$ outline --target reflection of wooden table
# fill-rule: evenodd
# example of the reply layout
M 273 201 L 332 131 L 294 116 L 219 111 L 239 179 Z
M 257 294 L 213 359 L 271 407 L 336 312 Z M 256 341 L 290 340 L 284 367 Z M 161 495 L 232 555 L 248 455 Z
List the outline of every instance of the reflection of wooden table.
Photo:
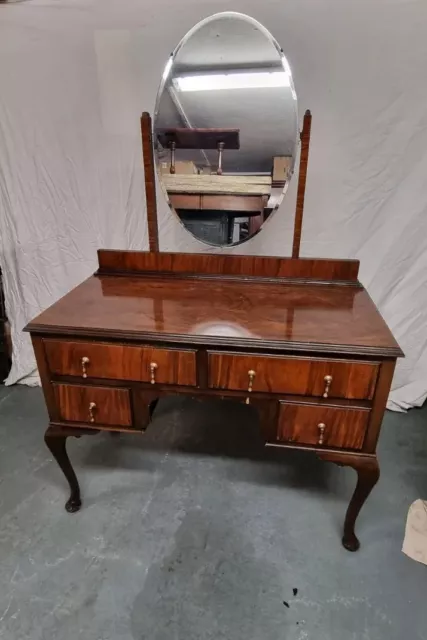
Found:
M 248 217 L 249 225 L 249 234 L 251 235 L 259 229 L 264 221 L 264 211 L 267 205 L 270 194 L 272 181 L 270 176 L 251 176 L 197 175 L 163 174 L 163 181 L 171 204 L 181 217 L 180 212 L 186 212 L 186 216 L 191 215 L 192 220 L 199 220 L 203 225 L 203 217 L 199 212 L 223 212 L 229 217 L 229 226 L 237 215 Z M 230 227 L 227 234 L 230 236 Z
M 223 194 L 212 195 L 210 194 L 182 194 L 168 193 L 171 205 L 177 210 L 182 209 L 200 211 L 206 210 L 227 212 L 231 215 L 241 215 L 243 212 L 249 215 L 253 214 L 258 215 L 263 213 L 268 201 L 268 196 L 242 196 Z
M 197 233 L 196 229 L 191 228 L 198 222 L 200 226 L 207 225 L 212 225 L 213 212 L 217 212 L 217 242 L 221 244 L 230 244 L 233 240 L 233 228 L 236 217 L 245 217 L 248 221 L 248 236 L 252 235 L 260 229 L 264 221 L 264 211 L 268 201 L 268 196 L 247 196 L 225 195 L 195 194 L 169 194 L 169 200 L 181 219 L 191 232 L 210 242 L 208 235 L 201 230 L 201 233 Z M 226 230 L 222 232 L 224 215 L 227 217 Z

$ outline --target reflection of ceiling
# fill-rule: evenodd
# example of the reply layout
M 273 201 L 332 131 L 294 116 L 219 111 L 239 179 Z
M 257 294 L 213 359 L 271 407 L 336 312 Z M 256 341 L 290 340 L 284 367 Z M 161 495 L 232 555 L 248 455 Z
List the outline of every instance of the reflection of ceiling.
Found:
M 213 71 L 221 73 L 245 69 L 268 71 L 283 69 L 280 56 L 274 44 L 253 23 L 240 19 L 222 17 L 206 24 L 193 34 L 181 47 L 174 61 L 168 84 L 160 100 L 156 125 L 160 128 L 185 126 L 215 128 L 240 128 L 240 151 L 224 151 L 223 166 L 225 172 L 271 172 L 274 156 L 293 155 L 297 133 L 296 105 L 289 87 L 178 92 L 172 83 L 174 77 Z M 191 160 L 200 166 L 210 164 L 216 167 L 217 155 L 215 151 L 203 152 L 177 149 L 176 160 Z
M 221 17 L 206 24 L 194 33 L 184 44 L 179 51 L 175 61 L 177 74 L 186 71 L 194 71 L 232 67 L 259 66 L 271 66 L 280 68 L 281 64 L 277 50 L 273 43 L 253 24 L 245 20 L 227 17 Z
M 187 92 L 179 95 L 179 100 L 186 115 L 193 127 L 234 128 L 240 129 L 240 151 L 224 151 L 223 160 L 224 171 L 258 172 L 271 172 L 274 156 L 291 156 L 294 151 L 295 140 L 294 119 L 294 102 L 289 89 L 279 88 L 246 89 L 227 91 Z M 198 151 L 177 151 L 177 159 L 190 159 L 196 162 L 203 162 L 203 158 Z M 205 151 L 212 165 L 216 165 L 217 153 L 213 151 Z

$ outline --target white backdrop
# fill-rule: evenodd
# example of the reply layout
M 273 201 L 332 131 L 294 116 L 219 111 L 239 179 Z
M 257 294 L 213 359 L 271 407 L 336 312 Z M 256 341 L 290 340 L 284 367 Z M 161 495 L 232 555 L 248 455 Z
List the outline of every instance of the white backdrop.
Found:
M 427 57 L 427 4 L 426 0 L 237 0 L 33 0 L 0 8 L 0 261 L 4 271 L 6 301 L 13 332 L 14 362 L 7 384 L 30 379 L 36 365 L 29 340 L 21 331 L 24 324 L 96 269 L 96 248 L 147 248 L 138 117 L 143 109 L 153 111 L 158 82 L 167 56 L 187 30 L 202 18 L 225 9 L 248 13 L 263 23 L 281 43 L 293 69 L 301 116 L 307 107 L 313 111 L 312 142 L 308 176 L 302 256 L 355 257 L 361 259 L 361 278 L 407 354 L 396 371 L 390 405 L 398 409 L 420 404 L 427 395 L 427 83 L 424 76 Z M 296 186 L 295 179 L 281 208 L 261 234 L 233 252 L 289 255 Z M 173 218 L 159 193 L 162 249 L 196 251 L 207 249 L 191 238 Z

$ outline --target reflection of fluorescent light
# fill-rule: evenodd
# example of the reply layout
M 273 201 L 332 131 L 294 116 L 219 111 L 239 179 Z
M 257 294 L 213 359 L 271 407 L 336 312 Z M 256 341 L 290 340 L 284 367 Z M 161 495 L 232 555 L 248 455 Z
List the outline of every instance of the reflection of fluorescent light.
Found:
M 173 56 L 171 55 L 168 60 L 168 61 L 165 66 L 165 68 L 163 72 L 163 76 L 162 77 L 164 81 L 166 80 L 168 76 L 173 63 Z
M 250 338 L 255 336 L 241 325 L 234 323 L 218 322 L 205 322 L 197 324 L 192 327 L 193 331 L 199 333 L 197 334 L 212 336 L 235 337 L 243 337 Z
M 282 65 L 284 69 L 285 73 L 286 73 L 290 76 L 292 75 L 291 72 L 289 65 L 285 56 L 283 54 L 281 57 Z
M 222 90 L 235 89 L 260 88 L 290 87 L 290 79 L 289 74 L 284 71 L 275 71 L 273 72 L 231 73 L 225 74 L 194 75 L 190 76 L 176 77 L 173 81 L 178 90 L 183 92 L 196 91 Z
M 281 58 L 283 69 L 290 79 L 292 76 L 291 70 L 287 61 L 287 60 L 283 54 Z M 296 101 L 297 99 L 296 93 L 294 88 L 292 84 L 290 82 L 289 84 L 290 88 L 293 99 Z

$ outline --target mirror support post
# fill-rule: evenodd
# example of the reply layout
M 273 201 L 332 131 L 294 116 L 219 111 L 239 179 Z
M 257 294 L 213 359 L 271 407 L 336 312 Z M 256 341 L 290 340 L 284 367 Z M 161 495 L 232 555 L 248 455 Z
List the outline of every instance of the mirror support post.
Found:
M 302 132 L 300 134 L 301 146 L 299 170 L 299 175 L 297 195 L 296 206 L 293 241 L 292 258 L 299 258 L 302 228 L 304 206 L 306 182 L 308 160 L 312 117 L 311 113 L 308 109 L 304 115 Z
M 218 164 L 217 173 L 218 175 L 222 175 L 223 172 L 222 167 L 222 158 L 224 147 L 224 142 L 219 142 L 218 145 Z
M 143 157 L 145 188 L 146 206 L 147 222 L 148 226 L 149 248 L 150 252 L 159 252 L 158 226 L 155 176 L 154 155 L 152 135 L 152 123 L 150 114 L 147 112 L 143 112 L 141 119 L 142 151 Z
M 170 174 L 175 174 L 175 155 L 176 143 L 172 141 L 172 142 L 169 143 L 170 151 Z

